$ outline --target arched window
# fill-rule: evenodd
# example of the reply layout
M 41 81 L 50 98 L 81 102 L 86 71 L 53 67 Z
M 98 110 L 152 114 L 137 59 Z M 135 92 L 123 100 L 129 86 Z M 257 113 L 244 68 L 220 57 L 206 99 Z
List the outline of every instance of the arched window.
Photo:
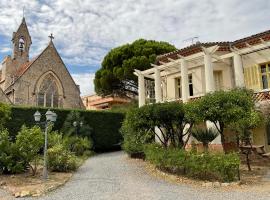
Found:
M 25 42 L 22 36 L 19 40 L 19 49 L 22 53 L 25 49 Z
M 38 90 L 37 101 L 38 106 L 51 107 L 59 107 L 59 93 L 58 88 L 56 83 L 56 79 L 50 74 L 48 74 L 42 81 Z

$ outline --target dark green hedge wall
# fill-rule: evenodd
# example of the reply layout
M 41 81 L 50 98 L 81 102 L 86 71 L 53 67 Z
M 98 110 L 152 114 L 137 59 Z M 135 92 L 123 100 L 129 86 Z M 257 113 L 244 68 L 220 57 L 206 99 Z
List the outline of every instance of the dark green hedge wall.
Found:
M 124 114 L 116 112 L 108 111 L 95 111 L 77 110 L 85 119 L 85 120 L 93 130 L 91 137 L 94 143 L 94 151 L 106 151 L 116 148 L 114 147 L 122 141 L 122 137 L 119 131 L 122 124 L 124 118 Z M 15 137 L 17 133 L 20 129 L 23 124 L 27 126 L 33 126 L 35 123 L 33 115 L 38 109 L 42 116 L 42 121 L 44 121 L 45 117 L 44 115 L 47 110 L 46 108 L 26 107 L 12 107 L 11 110 L 12 110 L 11 119 L 7 122 L 6 126 L 12 136 Z M 57 120 L 54 126 L 54 130 L 60 130 L 67 116 L 71 109 L 50 109 L 57 113 Z

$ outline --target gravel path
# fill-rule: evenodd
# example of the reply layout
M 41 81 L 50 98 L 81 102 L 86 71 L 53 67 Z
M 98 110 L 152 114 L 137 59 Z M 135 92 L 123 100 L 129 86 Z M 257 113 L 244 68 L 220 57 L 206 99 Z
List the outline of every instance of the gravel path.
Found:
M 136 162 L 132 162 L 128 160 L 126 155 L 122 152 L 116 152 L 112 153 L 108 153 L 95 156 L 87 160 L 85 163 L 71 179 L 66 185 L 51 193 L 44 197 L 37 198 L 43 200 L 138 200 L 202 200 L 206 200 L 210 199 L 221 200 L 270 200 L 270 194 L 264 196 L 255 193 L 236 191 L 221 191 L 217 189 L 197 189 L 191 186 L 171 183 L 165 181 L 154 177 L 148 174 L 142 166 Z

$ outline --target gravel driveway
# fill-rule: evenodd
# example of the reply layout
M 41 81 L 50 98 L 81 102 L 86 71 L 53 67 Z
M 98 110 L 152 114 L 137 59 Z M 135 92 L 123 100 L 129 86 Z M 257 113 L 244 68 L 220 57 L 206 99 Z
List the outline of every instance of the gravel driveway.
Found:
M 171 183 L 162 180 L 149 175 L 141 165 L 127 160 L 127 156 L 122 152 L 114 152 L 99 155 L 88 159 L 85 163 L 71 179 L 66 185 L 51 193 L 44 197 L 38 198 L 44 200 L 124 200 L 187 200 L 206 200 L 210 199 L 221 200 L 270 200 L 270 194 L 264 196 L 255 193 L 236 191 L 221 191 L 217 189 L 197 189 L 191 186 Z

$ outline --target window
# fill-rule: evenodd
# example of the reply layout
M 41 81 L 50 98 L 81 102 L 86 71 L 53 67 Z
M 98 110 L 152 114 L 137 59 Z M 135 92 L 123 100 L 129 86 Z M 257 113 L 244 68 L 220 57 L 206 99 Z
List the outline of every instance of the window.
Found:
M 189 91 L 189 95 L 191 96 L 195 95 L 193 93 L 193 85 L 192 78 L 192 74 L 188 75 Z
M 269 72 L 270 72 L 269 69 L 270 65 L 268 65 L 268 69 L 266 65 L 261 65 L 260 68 L 261 73 L 262 89 L 266 89 L 270 88 L 268 86 Z
M 25 49 L 25 42 L 22 36 L 19 40 L 19 51 L 23 52 Z
M 147 80 L 146 78 L 145 83 L 146 93 L 146 97 L 150 102 L 154 102 L 155 100 L 155 88 L 154 81 L 152 80 Z
M 222 71 L 215 71 L 214 74 L 215 88 L 216 90 L 220 90 L 223 89 L 223 84 Z
M 40 86 L 39 91 L 37 97 L 37 102 L 38 106 L 49 107 L 58 107 L 59 105 L 59 95 L 57 86 L 55 78 L 50 74 L 45 77 Z
M 267 144 L 270 145 L 270 125 L 269 122 L 266 126 L 266 130 L 267 140 Z
M 175 87 L 176 85 L 175 89 L 176 91 L 175 90 L 176 94 L 176 98 L 181 98 L 182 97 L 181 86 L 181 78 L 176 78 L 175 81 Z

